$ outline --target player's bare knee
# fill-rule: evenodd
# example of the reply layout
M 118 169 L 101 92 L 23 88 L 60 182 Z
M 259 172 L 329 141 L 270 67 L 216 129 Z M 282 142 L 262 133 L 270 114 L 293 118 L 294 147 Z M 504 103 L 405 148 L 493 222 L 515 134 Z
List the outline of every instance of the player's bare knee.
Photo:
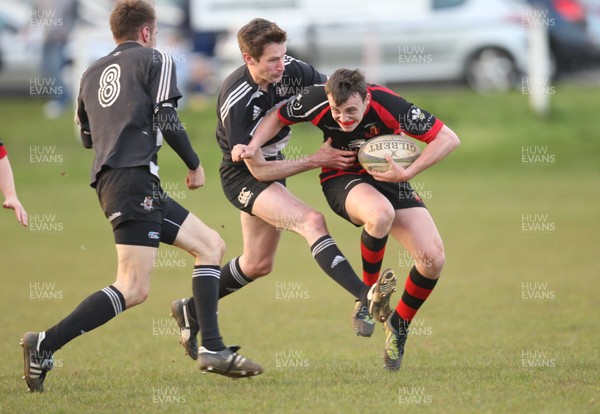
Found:
M 426 277 L 436 279 L 439 277 L 445 264 L 445 253 L 442 245 L 440 244 L 416 257 L 415 258 L 415 263 L 419 271 Z
M 372 236 L 381 238 L 388 234 L 392 226 L 395 216 L 395 210 L 391 206 L 387 207 L 382 207 L 372 211 L 364 219 L 365 224 L 364 225 L 365 230 Z
M 135 286 L 136 287 L 131 287 L 127 289 L 121 289 L 120 291 L 124 298 L 127 309 L 132 307 L 140 304 L 144 302 L 148 298 L 149 294 L 149 287 Z
M 202 239 L 199 238 L 191 254 L 205 263 L 220 263 L 225 252 L 226 246 L 225 242 L 217 232 L 211 230 L 210 234 L 203 235 Z
M 322 233 L 327 231 L 325 220 L 323 214 L 315 210 L 311 209 L 304 213 L 302 222 L 303 228 L 311 232 L 317 232 Z
M 247 263 L 244 268 L 244 273 L 248 278 L 255 279 L 265 276 L 271 273 L 273 269 L 274 264 L 272 260 L 260 260 L 262 261 L 251 262 Z

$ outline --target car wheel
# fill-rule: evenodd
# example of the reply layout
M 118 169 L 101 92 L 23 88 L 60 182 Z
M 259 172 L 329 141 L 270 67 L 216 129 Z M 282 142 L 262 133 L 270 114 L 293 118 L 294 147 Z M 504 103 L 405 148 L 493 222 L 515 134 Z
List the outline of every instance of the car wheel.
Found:
M 466 67 L 466 80 L 470 87 L 479 92 L 506 91 L 512 88 L 515 83 L 517 76 L 517 72 L 516 67 L 512 58 L 508 53 L 500 49 L 494 48 L 486 48 L 473 55 L 468 61 Z

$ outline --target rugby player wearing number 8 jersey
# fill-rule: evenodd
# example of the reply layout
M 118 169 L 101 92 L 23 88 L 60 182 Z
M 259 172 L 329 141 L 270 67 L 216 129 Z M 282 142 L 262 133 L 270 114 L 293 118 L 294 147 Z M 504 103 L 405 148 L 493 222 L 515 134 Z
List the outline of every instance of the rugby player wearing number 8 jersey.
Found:
M 174 63 L 171 58 L 155 49 L 157 32 L 156 16 L 153 6 L 144 0 L 126 0 L 116 4 L 110 18 L 111 29 L 117 47 L 90 67 L 82 76 L 77 106 L 77 121 L 80 126 L 84 146 L 96 151 L 91 174 L 91 186 L 95 188 L 103 211 L 112 225 L 118 260 L 117 281 L 86 298 L 73 312 L 56 325 L 43 332 L 28 332 L 23 337 L 25 380 L 30 391 L 42 391 L 46 374 L 53 366 L 53 354 L 75 338 L 104 324 L 125 310 L 141 303 L 147 298 L 155 255 L 160 242 L 176 246 L 194 255 L 195 263 L 192 278 L 192 287 L 202 340 L 199 362 L 200 370 L 232 377 L 246 377 L 261 374 L 261 367 L 237 353 L 238 347 L 226 347 L 219 332 L 217 311 L 220 263 L 225 247 L 218 233 L 208 227 L 194 215 L 173 200 L 162 190 L 158 176 L 157 155 L 164 138 L 187 166 L 186 186 L 192 191 L 204 185 L 204 171 L 176 112 L 177 102 L 181 95 L 176 86 Z

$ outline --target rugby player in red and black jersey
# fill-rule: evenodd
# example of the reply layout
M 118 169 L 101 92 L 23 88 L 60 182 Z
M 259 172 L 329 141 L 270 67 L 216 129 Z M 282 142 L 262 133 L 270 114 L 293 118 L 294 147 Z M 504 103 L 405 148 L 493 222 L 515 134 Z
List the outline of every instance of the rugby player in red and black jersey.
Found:
M 19 200 L 17 196 L 12 169 L 9 161 L 7 152 L 1 140 L 0 141 L 0 193 L 4 196 L 5 200 L 2 204 L 3 208 L 14 210 L 18 222 L 24 226 L 27 226 L 28 222 L 28 216 L 26 211 Z
M 238 31 L 238 42 L 245 64 L 230 74 L 223 83 L 217 102 L 217 139 L 223 154 L 220 171 L 223 189 L 228 199 L 240 212 L 244 248 L 242 254 L 223 266 L 219 296 L 223 297 L 242 288 L 254 280 L 271 273 L 282 230 L 288 230 L 300 234 L 307 242 L 313 257 L 325 273 L 349 292 L 380 320 L 391 311 L 388 305 L 390 295 L 395 288 L 396 276 L 390 271 L 382 272 L 380 278 L 369 285 L 360 280 L 328 232 L 323 215 L 296 198 L 285 186 L 285 180 L 262 182 L 254 177 L 243 162 L 232 162 L 231 150 L 235 145 L 248 143 L 254 130 L 268 111 L 311 85 L 324 82 L 326 77 L 307 64 L 286 55 L 286 32 L 270 21 L 255 18 Z M 188 298 L 173 302 L 172 310 L 182 331 L 180 340 L 189 355 L 194 359 L 196 346 L 195 339 L 197 328 L 193 317 L 194 307 Z M 309 164 L 316 168 L 321 167 L 343 169 L 352 166 L 355 152 L 335 150 L 326 142 L 319 151 L 300 162 Z M 275 131 L 260 147 L 261 154 L 268 159 L 283 159 L 282 151 L 290 138 L 290 131 L 287 127 Z
M 409 167 L 403 168 L 388 158 L 389 171 L 382 173 L 368 173 L 357 163 L 347 168 L 323 168 L 319 178 L 328 203 L 336 213 L 356 226 L 363 226 L 360 243 L 363 263 L 363 280 L 370 285 L 379 275 L 389 233 L 403 245 L 415 262 L 408 276 L 403 294 L 395 310 L 385 323 L 386 341 L 384 353 L 385 368 L 398 371 L 402 360 L 409 324 L 436 284 L 445 261 L 443 243 L 431 216 L 420 197 L 411 187 L 408 181 L 424 170 L 439 162 L 459 145 L 459 138 L 448 126 L 428 112 L 412 104 L 382 85 L 368 84 L 359 70 L 338 69 L 325 84 L 311 87 L 265 118 L 257 130 L 248 146 L 239 146 L 233 150 L 233 160 L 243 159 L 257 178 L 263 180 L 279 179 L 310 169 L 309 165 L 294 164 L 283 161 L 266 161 L 256 149 L 278 129 L 300 122 L 311 122 L 323 131 L 323 136 L 334 148 L 356 151 L 369 139 L 382 134 L 405 134 L 427 143 L 420 157 Z M 353 326 L 359 336 L 371 336 L 374 324 L 361 304 L 357 302 L 352 317 Z
M 192 285 L 202 342 L 198 357 L 200 370 L 237 378 L 258 375 L 263 371 L 261 367 L 237 353 L 238 347 L 225 347 L 219 330 L 217 311 L 220 264 L 225 248 L 224 242 L 217 233 L 172 199 L 162 190 L 158 175 L 157 154 L 164 138 L 187 166 L 186 186 L 192 191 L 204 185 L 204 171 L 176 112 L 177 102 L 181 95 L 176 85 L 174 64 L 170 56 L 155 49 L 157 33 L 156 15 L 153 6 L 145 0 L 126 0 L 117 3 L 110 16 L 110 25 L 117 48 L 93 64 L 82 76 L 76 114 L 85 147 L 94 149 L 95 156 L 91 174 L 91 185 L 95 188 L 102 208 L 113 229 L 118 259 L 117 280 L 111 285 L 92 294 L 58 324 L 43 332 L 28 332 L 23 337 L 25 380 L 30 391 L 42 391 L 46 374 L 53 366 L 53 354 L 75 338 L 104 324 L 122 312 L 145 301 L 149 293 L 150 277 L 158 247 L 161 242 L 173 245 L 190 253 L 194 258 Z

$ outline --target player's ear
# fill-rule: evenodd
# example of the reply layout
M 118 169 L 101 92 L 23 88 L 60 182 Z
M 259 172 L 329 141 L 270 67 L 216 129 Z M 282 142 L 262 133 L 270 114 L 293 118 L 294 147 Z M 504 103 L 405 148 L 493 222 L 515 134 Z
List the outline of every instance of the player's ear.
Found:
M 152 33 L 152 29 L 148 26 L 144 26 L 141 31 L 141 39 L 143 42 L 144 43 L 148 43 L 151 41 Z
M 252 56 L 251 56 L 246 52 L 245 51 L 242 55 L 242 57 L 244 61 L 247 65 L 250 65 L 254 63 L 255 61 Z

